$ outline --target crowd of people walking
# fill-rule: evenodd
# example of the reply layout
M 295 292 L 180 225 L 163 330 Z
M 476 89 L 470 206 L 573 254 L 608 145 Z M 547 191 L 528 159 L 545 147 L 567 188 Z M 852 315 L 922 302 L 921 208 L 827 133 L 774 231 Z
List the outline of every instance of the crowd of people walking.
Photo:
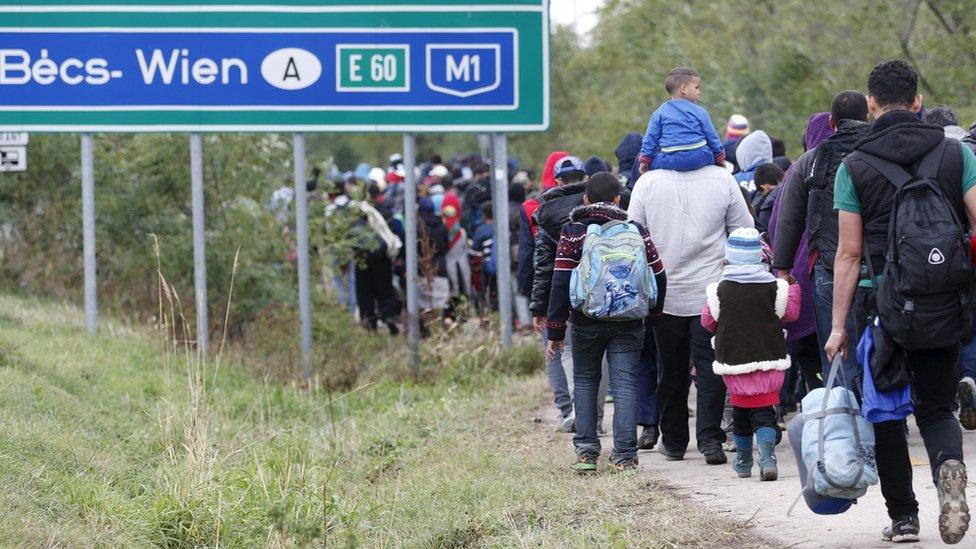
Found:
M 976 227 L 976 131 L 963 130 L 949 106 L 925 107 L 917 89 L 918 75 L 909 64 L 897 60 L 880 63 L 870 72 L 865 93 L 843 89 L 823 111 L 810 115 L 802 138 L 803 154 L 791 161 L 782 142 L 751 126 L 745 115 L 732 114 L 721 139 L 702 104 L 702 77 L 688 67 L 671 70 L 663 87 L 671 97 L 651 114 L 645 134 L 627 133 L 615 149 L 615 166 L 595 156 L 586 160 L 562 150 L 550 153 L 536 179 L 532 170 L 510 165 L 509 226 L 514 258 L 509 274 L 496 271 L 490 168 L 477 154 L 445 162 L 437 156 L 418 166 L 422 306 L 429 322 L 455 322 L 469 303 L 476 314 L 498 308 L 494 282 L 498 276 L 512 276 L 517 326 L 539 333 L 560 431 L 573 433 L 576 472 L 598 472 L 605 401 L 613 401 L 611 467 L 619 471 L 638 468 L 639 451 L 657 448 L 664 460 L 683 460 L 691 441 L 688 400 L 695 385 L 694 442 L 708 465 L 724 465 L 733 451 L 732 469 L 740 477 L 751 478 L 757 449 L 759 478 L 767 482 L 778 478 L 776 449 L 786 420 L 808 393 L 823 387 L 836 363 L 847 387 L 861 403 L 865 368 L 871 368 L 872 388 L 911 386 L 916 422 L 924 440 L 940 504 L 937 525 L 945 543 L 958 543 L 969 526 L 961 427 L 976 429 L 976 344 L 973 340 L 974 282 L 969 229 Z M 354 211 L 352 224 L 368 235 L 354 242 L 356 260 L 336 267 L 335 283 L 356 305 L 364 327 L 375 330 L 382 322 L 395 334 L 401 309 L 397 289 L 403 281 L 404 159 L 394 154 L 386 168 L 361 167 L 336 185 L 326 209 L 327 229 L 341 211 Z M 918 541 L 920 525 L 906 440 L 907 422 L 902 418 L 875 423 L 873 460 L 891 521 L 882 531 L 883 540 Z M 859 364 L 854 348 L 868 330 L 877 348 L 869 364 Z

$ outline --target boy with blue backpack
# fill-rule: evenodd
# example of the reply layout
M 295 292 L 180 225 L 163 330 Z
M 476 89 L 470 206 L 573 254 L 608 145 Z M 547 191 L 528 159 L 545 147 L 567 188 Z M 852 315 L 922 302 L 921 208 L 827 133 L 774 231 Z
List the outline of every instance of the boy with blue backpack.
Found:
M 645 321 L 661 315 L 666 289 L 666 277 L 663 264 L 647 230 L 636 222 L 627 222 L 627 213 L 620 208 L 620 182 L 611 174 L 601 171 L 587 181 L 583 204 L 572 211 L 569 222 L 562 229 L 557 248 L 547 319 L 548 342 L 547 359 L 562 348 L 568 320 L 572 323 L 574 393 L 577 432 L 573 439 L 578 459 L 571 468 L 580 473 L 596 471 L 601 447 L 597 431 L 597 396 L 601 378 L 601 362 L 606 353 L 614 393 L 613 448 L 610 461 L 617 471 L 637 468 L 637 371 L 644 339 Z

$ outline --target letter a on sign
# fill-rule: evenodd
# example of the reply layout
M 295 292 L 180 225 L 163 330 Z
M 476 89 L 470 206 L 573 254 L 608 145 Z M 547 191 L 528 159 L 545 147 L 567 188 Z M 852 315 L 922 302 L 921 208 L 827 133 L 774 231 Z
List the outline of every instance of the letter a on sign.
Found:
M 289 80 L 287 79 L 293 78 L 301 82 L 301 79 L 296 64 L 293 57 L 290 57 L 287 65 L 285 71 L 282 81 Z
M 266 56 L 261 65 L 261 75 L 267 83 L 276 88 L 286 90 L 300 90 L 314 85 L 322 75 L 322 65 L 319 59 L 309 51 L 296 48 L 283 48 L 272 52 Z

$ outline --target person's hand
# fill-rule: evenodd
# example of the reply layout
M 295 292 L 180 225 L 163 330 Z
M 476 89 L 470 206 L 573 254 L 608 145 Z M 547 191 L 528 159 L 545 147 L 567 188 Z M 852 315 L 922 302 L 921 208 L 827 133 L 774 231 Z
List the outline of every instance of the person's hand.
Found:
M 545 328 L 546 322 L 546 316 L 535 316 L 532 320 L 532 325 L 536 332 L 541 334 Z
M 847 358 L 847 342 L 848 336 L 845 330 L 840 330 L 842 331 L 832 330 L 825 346 L 825 350 L 828 360 L 833 361 L 836 354 L 839 352 L 842 358 Z
M 791 285 L 798 283 L 796 279 L 789 271 L 778 271 L 778 277 L 787 281 Z
M 546 356 L 547 362 L 552 361 L 555 357 L 556 353 L 562 351 L 564 347 L 564 341 L 551 341 L 551 340 L 547 342 L 546 352 Z

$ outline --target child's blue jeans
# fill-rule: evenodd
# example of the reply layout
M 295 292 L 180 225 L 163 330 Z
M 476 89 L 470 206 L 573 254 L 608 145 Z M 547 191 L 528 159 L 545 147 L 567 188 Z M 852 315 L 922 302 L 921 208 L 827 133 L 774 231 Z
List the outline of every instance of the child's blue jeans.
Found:
M 699 148 L 689 150 L 670 152 L 660 152 L 654 156 L 650 169 L 663 169 L 684 172 L 694 171 L 715 164 L 715 156 L 707 146 L 703 146 Z
M 644 326 L 638 323 L 599 322 L 582 326 L 575 324 L 571 325 L 573 344 L 572 352 L 575 378 L 574 396 L 577 432 L 573 439 L 577 455 L 599 456 L 601 447 L 597 431 L 598 390 L 601 382 L 603 358 L 605 354 L 609 364 L 610 385 L 613 389 L 614 403 L 613 434 L 614 445 L 610 461 L 614 463 L 635 459 L 637 455 L 637 371 L 644 340 Z

